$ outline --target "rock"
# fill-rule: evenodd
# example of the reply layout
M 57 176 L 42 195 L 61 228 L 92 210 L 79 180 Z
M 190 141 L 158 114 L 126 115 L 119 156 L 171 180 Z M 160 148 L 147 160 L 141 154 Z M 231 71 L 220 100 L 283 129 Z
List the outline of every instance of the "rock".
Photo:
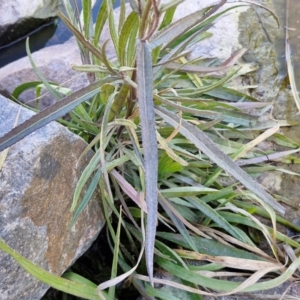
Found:
M 51 17 L 56 16 L 57 10 L 61 8 L 62 4 L 61 0 L 33 0 L 29 2 L 24 1 L 20 0 L 16 0 L 14 1 L 1 1 L 0 5 L 0 9 L 1 15 L 0 26 L 10 25 L 16 23 L 20 23 L 24 19 L 34 18 L 41 19 L 45 19 Z
M 29 2 L 18 0 L 16 1 L 2 1 L 0 4 L 0 11 L 1 15 L 0 24 L 0 46 L 8 44 L 16 39 L 21 37 L 27 34 L 38 27 L 40 25 L 50 20 L 57 15 L 57 11 L 62 8 L 62 4 L 60 0 L 34 0 Z
M 42 24 L 47 20 L 57 15 L 57 11 L 62 8 L 62 1 L 58 0 L 37 0 L 27 1 L 18 0 L 14 1 L 0 1 L 0 12 L 1 16 L 0 23 L 0 46 L 8 44 L 18 38 L 27 34 Z
M 70 132 L 64 127 L 55 122 L 53 122 L 38 130 L 9 148 L 8 154 L 0 172 L 0 235 L 9 246 L 36 264 L 55 274 L 60 275 L 80 256 L 86 251 L 97 236 L 104 224 L 104 220 L 99 199 L 99 194 L 96 194 L 80 216 L 74 226 L 69 230 L 70 221 L 73 215 L 70 210 L 75 187 L 79 177 L 91 157 L 91 152 L 77 164 L 79 157 L 87 146 L 83 140 Z M 39 282 L 25 271 L 6 253 L 0 250 L 0 300 L 31 300 L 40 299 L 47 290 L 48 286 Z M 0 95 L 1 114 L 0 119 L 0 135 L 2 136 L 12 128 L 19 110 L 20 110 L 19 124 L 34 114 Z

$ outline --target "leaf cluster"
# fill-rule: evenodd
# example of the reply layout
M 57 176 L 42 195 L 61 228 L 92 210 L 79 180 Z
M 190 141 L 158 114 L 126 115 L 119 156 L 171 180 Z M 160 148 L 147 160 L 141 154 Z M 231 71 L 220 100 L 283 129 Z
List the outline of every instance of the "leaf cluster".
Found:
M 218 12 L 225 2 L 205 8 L 177 21 L 172 21 L 176 7 L 182 0 L 161 4 L 155 0 L 130 0 L 131 10 L 122 0 L 118 18 L 114 13 L 112 0 L 103 1 L 94 25 L 91 14 L 91 1 L 82 1 L 82 13 L 65 0 L 68 16 L 58 14 L 76 37 L 84 65 L 72 67 L 76 70 L 87 73 L 90 84 L 79 91 L 62 97 L 63 89 L 57 90 L 55 84 L 48 82 L 34 65 L 27 42 L 28 55 L 43 84 L 59 101 L 15 128 L 0 139 L 0 152 L 39 128 L 56 119 L 90 143 L 82 157 L 91 149 L 96 152 L 81 176 L 76 188 L 71 209 L 74 213 L 71 227 L 89 202 L 96 189 L 100 188 L 111 248 L 114 255 L 110 280 L 97 286 L 73 273 L 67 273 L 64 279 L 43 271 L 18 255 L 1 241 L 0 248 L 10 254 L 28 271 L 42 281 L 58 289 L 86 299 L 115 299 L 116 285 L 130 276 L 131 282 L 141 294 L 162 299 L 172 299 L 166 291 L 152 288 L 154 283 L 162 283 L 188 292 L 190 299 L 201 299 L 202 295 L 223 294 L 267 289 L 286 281 L 300 264 L 299 257 L 288 267 L 283 266 L 284 256 L 277 243 L 283 243 L 288 247 L 299 248 L 299 243 L 276 231 L 277 221 L 300 231 L 282 217 L 276 216 L 274 210 L 283 215 L 284 208 L 249 175 L 278 168 L 270 164 L 262 164 L 270 159 L 277 160 L 284 156 L 288 161 L 299 148 L 298 144 L 277 133 L 280 127 L 288 124 L 271 120 L 261 122 L 259 116 L 269 107 L 228 84 L 231 80 L 253 70 L 247 65 L 235 65 L 246 50 L 240 49 L 224 63 L 206 59 L 188 60 L 189 48 L 210 36 L 208 31 L 217 19 L 232 8 Z M 292 149 L 280 152 L 270 151 L 264 154 L 257 145 L 268 139 Z M 153 278 L 153 264 L 177 278 L 170 280 Z M 243 275 L 248 277 L 243 283 L 236 283 L 221 278 L 223 273 L 232 276 Z M 260 240 L 265 240 L 272 254 L 267 254 L 255 245 Z M 109 27 L 111 41 L 100 41 L 105 24 Z M 277 274 L 273 279 L 260 283 L 256 282 L 270 272 Z M 36 83 L 17 88 L 15 97 L 28 87 L 42 87 Z M 263 224 L 256 215 L 261 215 L 271 220 L 271 228 Z M 111 42 L 116 56 L 110 59 L 107 51 Z M 245 109 L 256 110 L 256 115 L 249 115 Z M 70 120 L 58 119 L 70 113 Z M 131 246 L 127 251 L 123 235 Z M 149 277 L 144 277 L 145 263 Z M 118 224 L 111 224 L 114 217 Z M 194 261 L 206 261 L 199 265 Z M 120 268 L 124 273 L 118 276 Z M 240 167 L 251 165 L 248 169 Z

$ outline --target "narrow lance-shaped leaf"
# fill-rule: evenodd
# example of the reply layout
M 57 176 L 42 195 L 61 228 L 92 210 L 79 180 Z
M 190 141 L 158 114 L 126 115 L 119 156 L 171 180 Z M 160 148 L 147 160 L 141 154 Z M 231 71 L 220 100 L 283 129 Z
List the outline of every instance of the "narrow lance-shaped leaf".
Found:
M 97 47 L 99 42 L 100 37 L 104 26 L 107 19 L 107 15 L 106 2 L 104 1 L 103 0 L 100 8 L 98 12 L 97 18 L 95 23 L 94 36 L 93 43 L 95 47 Z
M 153 99 L 153 82 L 151 52 L 148 42 L 139 40 L 137 48 L 137 80 L 138 86 L 137 90 L 139 105 L 143 146 L 144 150 L 144 167 L 145 171 L 147 212 L 146 243 L 145 249 L 146 255 L 146 262 L 148 274 L 152 283 L 153 277 L 153 266 L 154 246 L 156 230 L 157 214 L 157 207 L 158 203 L 157 194 L 157 182 L 158 162 L 157 143 L 155 125 L 155 119 Z
M 66 97 L 60 101 L 40 112 L 16 127 L 0 138 L 0 151 L 1 151 L 19 141 L 34 131 L 63 116 L 69 112 L 82 102 L 88 100 L 95 95 L 101 91 L 101 86 L 105 83 L 116 81 L 119 78 L 115 77 L 108 77 L 92 84 L 76 92 L 71 95 Z
M 82 1 L 83 18 L 84 28 L 84 36 L 86 40 L 89 40 L 90 36 L 90 32 L 91 18 L 92 5 L 91 1 Z
M 59 11 L 58 14 L 58 15 L 70 30 L 71 30 L 74 35 L 83 46 L 85 47 L 99 59 L 102 61 L 103 57 L 102 56 L 101 50 L 100 52 L 95 46 L 85 39 L 81 32 L 73 25 L 63 13 Z
M 42 74 L 36 66 L 33 59 L 30 51 L 29 42 L 29 38 L 27 38 L 26 41 L 26 51 L 30 62 L 32 67 L 34 70 L 36 74 L 39 78 L 44 84 L 48 90 L 49 91 L 58 99 L 61 99 L 62 97 L 58 91 L 51 86 L 51 85 Z
M 195 145 L 199 150 L 204 152 L 208 157 L 224 170 L 230 174 L 239 181 L 247 188 L 259 197 L 278 212 L 284 215 L 284 208 L 279 204 L 256 182 L 244 171 L 224 153 L 209 139 L 207 135 L 202 132 L 201 130 L 184 120 L 180 120 L 178 116 L 170 112 L 165 109 L 160 107 L 156 107 L 155 112 L 167 122 L 173 126 L 173 127 L 177 128 L 178 124 L 181 124 L 179 132 L 195 144 Z

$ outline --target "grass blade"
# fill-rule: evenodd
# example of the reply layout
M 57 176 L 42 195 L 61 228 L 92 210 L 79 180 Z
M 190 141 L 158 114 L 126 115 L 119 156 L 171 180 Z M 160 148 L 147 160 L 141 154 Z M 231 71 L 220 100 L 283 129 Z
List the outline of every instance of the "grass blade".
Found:
M 98 13 L 95 25 L 94 34 L 94 38 L 93 43 L 95 47 L 97 47 L 99 42 L 100 37 L 104 26 L 107 19 L 107 12 L 106 5 L 106 1 L 102 1 L 102 3 Z
M 160 204 L 163 208 L 174 224 L 182 236 L 189 245 L 194 251 L 197 251 L 197 249 L 188 231 L 183 223 L 174 213 L 174 209 L 171 204 L 172 203 L 169 203 L 167 199 L 166 199 L 161 195 L 159 195 Z
M 84 209 L 93 195 L 93 194 L 97 187 L 99 181 L 102 174 L 102 171 L 100 167 L 94 176 L 83 198 L 75 212 L 73 216 L 69 227 L 71 228 L 73 226 L 77 219 L 80 214 Z
M 96 288 L 68 280 L 52 274 L 36 265 L 31 262 L 24 257 L 20 255 L 11 248 L 0 238 L 0 249 L 4 251 L 13 257 L 20 265 L 24 269 L 36 278 L 46 284 L 47 284 L 56 289 L 70 294 L 79 297 L 86 299 L 94 300 L 98 300 L 104 299 L 99 296 Z M 104 292 L 102 292 L 106 300 L 112 299 Z
M 30 49 L 29 46 L 29 38 L 27 38 L 26 41 L 26 51 L 30 62 L 36 74 L 44 84 L 47 88 L 57 99 L 61 99 L 62 97 L 48 82 L 45 78 L 40 72 L 36 66 L 31 55 Z
M 115 245 L 114 248 L 113 257 L 113 262 L 111 272 L 111 279 L 113 279 L 117 277 L 117 271 L 119 254 L 120 242 L 121 223 L 122 221 L 122 207 L 120 207 L 120 212 L 119 221 L 118 223 L 116 235 L 114 241 Z M 115 293 L 116 287 L 117 286 L 113 285 L 109 288 L 108 295 L 112 298 L 116 297 L 115 296 Z
M 277 203 L 275 199 L 270 195 L 256 182 L 224 153 L 209 139 L 207 135 L 202 132 L 201 130 L 190 124 L 184 120 L 180 120 L 178 116 L 160 107 L 156 107 L 155 112 L 176 129 L 180 123 L 181 125 L 179 132 L 187 138 L 201 151 L 202 151 L 213 161 L 220 167 L 230 174 L 243 184 L 247 188 L 259 197 L 266 203 L 281 214 L 284 214 L 285 210 L 281 205 Z
M 107 9 L 108 19 L 109 29 L 111 38 L 114 45 L 114 49 L 116 50 L 117 57 L 119 57 L 119 48 L 118 46 L 119 42 L 119 38 L 115 23 L 113 7 L 113 0 L 105 0 Z M 124 50 L 123 48 L 122 50 Z
M 195 197 L 191 198 L 192 197 L 188 197 L 187 200 L 188 200 L 197 208 L 202 212 L 209 218 L 212 220 L 222 228 L 232 235 L 234 237 L 239 240 L 243 242 L 245 242 L 243 238 L 235 228 L 228 222 L 215 210 L 209 206 L 209 205 Z
M 124 24 L 121 30 L 120 36 L 122 37 L 119 41 L 119 50 L 118 48 L 119 56 L 119 61 L 121 66 L 131 66 L 132 61 L 133 57 L 129 57 L 128 55 L 128 51 L 126 51 L 130 36 L 133 34 L 136 36 L 138 29 L 136 25 L 138 21 L 138 16 L 135 12 L 131 12 L 124 23 Z
M 84 28 L 84 35 L 85 39 L 89 41 L 90 37 L 90 26 L 92 21 L 91 17 L 92 18 L 91 14 L 92 10 L 92 5 L 91 0 L 83 0 L 82 3 L 83 20 Z

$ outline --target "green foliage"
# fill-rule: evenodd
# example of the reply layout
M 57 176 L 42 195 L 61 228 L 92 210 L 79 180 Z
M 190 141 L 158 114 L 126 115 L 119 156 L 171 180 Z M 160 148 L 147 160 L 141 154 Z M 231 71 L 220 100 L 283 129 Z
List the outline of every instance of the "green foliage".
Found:
M 75 191 L 71 210 L 75 212 L 70 227 L 76 222 L 78 216 L 89 202 L 96 188 L 100 187 L 104 213 L 106 217 L 111 246 L 114 256 L 110 280 L 96 287 L 74 273 L 65 274 L 75 288 L 64 288 L 66 279 L 53 277 L 46 272 L 40 274 L 40 269 L 16 254 L 1 241 L 0 248 L 14 257 L 28 271 L 39 279 L 60 290 L 87 299 L 112 299 L 116 297 L 115 286 L 128 277 L 142 296 L 148 294 L 164 299 L 172 299 L 166 291 L 156 291 L 146 282 L 169 285 L 189 292 L 189 299 L 201 299 L 202 288 L 232 293 L 244 290 L 254 290 L 267 289 L 288 279 L 300 263 L 298 259 L 287 269 L 278 261 L 255 246 L 248 233 L 249 227 L 257 230 L 259 238 L 267 241 L 274 256 L 278 258 L 276 239 L 296 248 L 299 244 L 276 231 L 274 210 L 283 214 L 284 208 L 246 173 L 238 164 L 241 158 L 251 164 L 253 159 L 259 159 L 258 164 L 268 160 L 268 156 L 262 157 L 256 145 L 267 139 L 290 148 L 299 147 L 295 143 L 275 133 L 279 126 L 274 120 L 261 123 L 258 117 L 247 114 L 240 107 L 263 110 L 265 105 L 250 96 L 237 91 L 229 83 L 234 77 L 247 74 L 251 69 L 235 66 L 237 59 L 244 53 L 243 49 L 231 56 L 227 65 L 218 66 L 216 61 L 208 68 L 204 59 L 189 61 L 186 50 L 189 46 L 211 35 L 205 31 L 223 12 L 214 14 L 227 1 L 223 0 L 217 5 L 200 10 L 180 20 L 172 22 L 174 12 L 179 1 L 170 1 L 167 5 L 158 6 L 156 1 L 130 1 L 132 11 L 127 15 L 128 8 L 123 0 L 118 20 L 113 13 L 113 0 L 103 1 L 94 27 L 91 22 L 91 1 L 83 1 L 83 25 L 69 3 L 64 0 L 68 16 L 59 15 L 76 37 L 83 60 L 83 66 L 74 66 L 75 70 L 87 73 L 90 85 L 64 98 L 17 127 L 0 139 L 0 152 L 40 127 L 69 113 L 71 121 L 59 120 L 90 143 L 84 154 L 91 148 L 95 154 L 82 174 Z M 207 263 L 202 268 L 205 272 L 237 267 L 232 261 L 232 257 L 243 259 L 246 271 L 255 273 L 240 285 L 226 280 L 213 279 L 209 276 L 196 274 L 191 262 L 201 254 L 211 255 L 201 259 L 207 261 L 213 260 L 214 264 Z M 99 44 L 105 23 L 109 29 L 116 59 L 109 59 L 106 52 L 108 41 Z M 34 64 L 27 45 L 28 55 L 42 83 L 59 99 L 65 91 L 46 81 Z M 175 282 L 153 278 L 153 267 L 155 263 L 163 270 L 172 274 Z M 283 272 L 277 280 L 255 283 L 269 272 Z M 273 221 L 273 228 L 266 227 L 250 212 L 256 212 Z M 13 94 L 17 98 L 26 89 L 40 87 L 40 81 L 17 88 Z M 156 233 L 157 219 L 164 230 L 174 230 L 181 234 Z M 220 180 L 231 176 L 239 182 L 225 187 Z M 278 158 L 295 152 L 267 153 Z M 283 217 L 276 217 L 282 224 L 289 224 Z M 262 260 L 268 267 L 259 272 Z M 258 269 L 246 268 L 247 263 L 256 265 Z M 180 246 L 190 253 L 179 252 Z M 243 207 L 239 199 L 249 204 Z M 126 239 L 131 242 L 126 250 Z M 226 264 L 220 264 L 219 255 Z M 242 185 L 247 188 L 248 192 L 242 191 Z M 143 276 L 146 266 L 148 277 Z M 109 288 L 107 295 L 101 290 Z M 111 222 L 116 217 L 119 224 Z M 117 276 L 121 269 L 125 274 Z M 83 286 L 82 293 L 77 292 Z M 123 220 L 124 213 L 128 219 Z M 144 212 L 147 216 L 145 223 Z

